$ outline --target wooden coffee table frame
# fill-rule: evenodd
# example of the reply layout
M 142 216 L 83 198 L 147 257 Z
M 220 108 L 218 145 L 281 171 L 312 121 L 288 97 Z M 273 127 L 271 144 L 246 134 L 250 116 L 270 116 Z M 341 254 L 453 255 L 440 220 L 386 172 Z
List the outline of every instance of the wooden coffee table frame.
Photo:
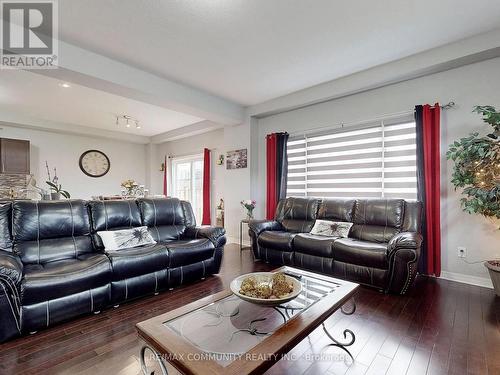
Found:
M 268 369 L 283 356 L 310 334 L 335 312 L 351 299 L 359 285 L 354 283 L 329 277 L 324 275 L 292 268 L 293 267 L 282 267 L 273 271 L 275 272 L 286 269 L 308 276 L 339 284 L 339 288 L 316 302 L 305 311 L 293 317 L 272 334 L 247 352 L 253 359 L 238 358 L 225 367 L 212 360 L 204 360 L 188 361 L 184 359 L 188 356 L 202 358 L 207 355 L 182 337 L 166 327 L 164 323 L 232 295 L 232 291 L 226 290 L 206 297 L 174 310 L 139 323 L 136 326 L 139 336 L 147 343 L 141 354 L 141 359 L 147 347 L 156 353 L 159 362 L 164 355 L 171 365 L 184 374 L 209 375 L 237 375 L 261 373 Z M 342 347 L 344 345 L 333 339 L 335 345 Z M 354 342 L 354 336 L 351 331 L 345 330 L 352 335 L 352 342 Z M 326 329 L 323 325 L 326 334 L 331 337 Z M 355 311 L 352 311 L 344 313 L 351 314 Z

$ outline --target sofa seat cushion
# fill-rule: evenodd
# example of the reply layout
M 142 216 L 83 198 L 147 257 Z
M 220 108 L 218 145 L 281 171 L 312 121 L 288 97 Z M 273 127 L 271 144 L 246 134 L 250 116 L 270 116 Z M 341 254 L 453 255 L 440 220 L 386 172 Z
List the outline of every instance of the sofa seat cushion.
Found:
M 333 254 L 333 244 L 339 237 L 329 237 L 321 235 L 317 235 L 306 233 L 302 233 L 297 235 L 294 239 L 293 246 L 294 251 L 306 254 L 317 256 L 332 258 Z
M 168 248 L 169 258 L 168 267 L 172 268 L 189 265 L 195 263 L 210 259 L 214 256 L 214 250 L 215 248 L 213 244 L 209 239 L 204 238 L 202 239 L 196 239 L 175 241 L 164 243 L 164 245 Z
M 154 244 L 156 245 L 148 245 L 114 251 L 105 252 L 110 259 L 113 272 L 113 281 L 117 281 L 142 275 L 148 274 L 165 269 L 167 269 L 169 257 L 168 251 L 165 245 Z
M 84 254 L 75 259 L 69 259 L 50 262 L 43 264 L 29 264 L 24 266 L 24 276 L 21 282 L 21 298 L 23 306 L 46 301 L 74 294 L 103 286 L 111 282 L 111 268 L 109 259 L 103 254 Z
M 352 264 L 383 269 L 388 269 L 387 244 L 364 241 L 352 238 L 343 238 L 335 241 L 333 245 L 333 255 L 334 261 L 339 261 Z
M 271 249 L 286 251 L 292 251 L 292 245 L 294 238 L 298 234 L 289 232 L 279 231 L 264 231 L 258 238 L 258 243 L 260 247 Z

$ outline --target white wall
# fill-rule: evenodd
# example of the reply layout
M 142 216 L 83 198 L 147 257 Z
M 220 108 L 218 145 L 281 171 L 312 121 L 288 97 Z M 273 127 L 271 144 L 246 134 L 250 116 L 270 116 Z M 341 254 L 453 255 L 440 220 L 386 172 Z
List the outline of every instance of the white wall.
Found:
M 56 166 L 60 182 L 64 189 L 68 190 L 73 198 L 89 199 L 94 195 L 113 195 L 120 194 L 121 189 L 120 185 L 123 180 L 131 178 L 140 183 L 145 183 L 146 173 L 146 146 L 140 144 L 74 135 L 63 134 L 46 131 L 12 127 L 1 124 L 0 137 L 30 140 L 31 147 L 31 172 L 35 177 L 39 186 L 46 185 L 47 175 L 45 165 L 46 160 L 52 170 Z M 103 152 L 109 157 L 111 165 L 110 170 L 105 176 L 98 178 L 92 178 L 85 175 L 79 168 L 79 156 L 88 149 L 97 149 Z
M 230 126 L 202 134 L 160 144 L 154 146 L 155 161 L 151 169 L 152 179 L 152 192 L 159 195 L 162 191 L 162 174 L 159 170 L 160 166 L 164 159 L 165 155 L 176 156 L 181 156 L 201 153 L 204 147 L 212 149 L 212 197 L 211 201 L 212 213 L 212 222 L 215 223 L 215 207 L 223 197 L 225 205 L 225 227 L 230 242 L 239 242 L 239 224 L 241 219 L 245 217 L 245 211 L 240 204 L 241 199 L 251 199 L 250 188 L 250 180 L 249 176 L 251 161 L 250 138 L 250 126 L 244 124 L 236 126 Z M 221 154 L 225 156 L 227 151 L 248 148 L 248 167 L 244 169 L 227 170 L 225 165 L 219 166 L 215 164 L 216 158 Z M 247 231 L 244 227 L 243 234 L 244 242 L 248 241 Z
M 451 178 L 451 163 L 446 161 L 444 153 L 451 142 L 474 131 L 485 132 L 492 129 L 484 124 L 479 116 L 471 113 L 473 105 L 489 104 L 500 108 L 500 57 L 471 65 L 381 88 L 265 118 L 259 120 L 258 167 L 258 184 L 253 198 L 259 202 L 258 215 L 262 215 L 265 197 L 265 144 L 262 140 L 266 134 L 278 131 L 287 131 L 291 133 L 316 127 L 361 121 L 389 114 L 411 110 L 416 104 L 433 103 L 437 101 L 443 104 L 453 100 L 457 104 L 456 108 L 444 111 L 442 118 L 442 161 L 441 201 L 442 235 L 442 267 L 444 276 L 453 277 L 455 273 L 468 275 L 470 280 L 480 282 L 474 277 L 487 277 L 487 272 L 481 264 L 468 265 L 457 257 L 457 246 L 466 246 L 468 251 L 468 261 L 474 261 L 496 257 L 500 257 L 500 237 L 499 222 L 494 223 L 478 215 L 468 215 L 459 208 L 460 193 L 455 191 L 449 182 Z
M 224 128 L 224 146 L 227 151 L 247 148 L 248 168 L 229 170 L 225 170 L 224 183 L 225 206 L 226 224 L 226 231 L 231 242 L 238 242 L 239 238 L 239 230 L 240 220 L 245 218 L 246 211 L 240 204 L 241 200 L 248 199 L 252 199 L 251 193 L 250 172 L 252 164 L 252 156 L 250 126 L 247 122 L 243 124 Z M 248 229 L 243 226 L 243 240 L 248 242 Z

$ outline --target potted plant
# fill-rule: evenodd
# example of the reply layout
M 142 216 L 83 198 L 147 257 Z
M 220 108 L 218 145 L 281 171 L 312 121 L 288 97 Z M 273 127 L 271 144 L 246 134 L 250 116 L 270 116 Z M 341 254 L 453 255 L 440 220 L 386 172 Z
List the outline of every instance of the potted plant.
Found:
M 456 188 L 461 188 L 464 196 L 461 200 L 462 209 L 469 214 L 479 214 L 492 220 L 500 220 L 500 114 L 493 106 L 475 106 L 473 112 L 483 115 L 483 120 L 493 127 L 493 132 L 484 136 L 474 133 L 451 144 L 446 157 L 454 162 L 451 184 Z M 500 260 L 490 260 L 485 262 L 494 286 L 496 294 L 500 296 Z
M 54 176 L 52 179 L 47 161 L 46 162 L 46 166 L 48 179 L 46 182 L 47 186 L 48 185 L 51 192 L 51 200 L 60 200 L 62 195 L 65 198 L 69 199 L 71 197 L 69 192 L 65 190 L 62 189 L 62 186 L 63 185 L 59 184 L 59 179 L 57 175 L 57 171 L 55 167 L 54 170 Z
M 253 219 L 253 211 L 256 205 L 256 201 L 254 200 L 243 200 L 239 203 L 247 210 L 247 220 L 249 220 Z

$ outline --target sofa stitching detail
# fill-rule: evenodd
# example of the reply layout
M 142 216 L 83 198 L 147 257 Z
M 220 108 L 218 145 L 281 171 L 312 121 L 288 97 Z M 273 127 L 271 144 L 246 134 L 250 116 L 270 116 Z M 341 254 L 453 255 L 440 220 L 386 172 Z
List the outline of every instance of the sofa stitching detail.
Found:
M 72 227 L 72 238 L 74 246 L 74 252 L 75 260 L 78 256 L 76 242 L 74 235 L 74 231 L 75 227 L 74 224 L 73 209 L 72 204 L 70 200 L 68 200 L 68 203 L 70 208 Z
M 20 311 L 20 299 L 19 292 L 15 286 L 9 278 L 4 276 L 5 275 L 0 274 L 0 281 L 2 281 L 3 280 L 6 285 L 11 291 L 14 298 L 14 302 L 16 306 L 16 309 Z M 0 283 L 0 285 L 4 286 L 3 285 L 3 283 Z
M 50 320 L 49 307 L 49 301 L 46 301 L 46 326 L 49 327 Z
M 40 218 L 39 207 L 39 203 L 40 202 L 36 201 L 37 215 L 37 235 L 38 253 L 38 264 L 42 263 L 40 261 Z
M 153 224 L 156 228 L 157 223 L 156 212 L 156 205 L 153 199 L 152 201 L 151 201 L 153 205 L 154 219 L 154 224 Z
M 386 232 L 388 224 L 388 200 L 386 200 L 385 203 L 385 225 L 383 235 L 384 242 L 386 238 Z
M 310 199 L 306 204 L 306 217 L 302 224 L 301 228 L 301 232 L 304 232 L 304 226 L 306 222 L 307 218 L 308 208 L 309 210 L 309 205 L 311 201 Z
M 132 227 L 132 211 L 130 201 L 131 200 L 127 200 L 128 205 L 129 209 L 129 227 Z
M 105 223 L 105 230 L 108 230 L 108 218 L 107 209 L 104 199 L 102 202 L 104 211 Z
M 20 325 L 20 320 L 17 316 L 13 307 L 10 299 L 8 296 L 7 291 L 2 283 L 0 283 L 0 285 L 4 291 L 5 292 L 5 296 L 8 302 L 13 316 L 16 323 L 17 328 L 19 332 L 21 332 Z M 19 314 L 21 314 L 21 311 L 19 311 Z

